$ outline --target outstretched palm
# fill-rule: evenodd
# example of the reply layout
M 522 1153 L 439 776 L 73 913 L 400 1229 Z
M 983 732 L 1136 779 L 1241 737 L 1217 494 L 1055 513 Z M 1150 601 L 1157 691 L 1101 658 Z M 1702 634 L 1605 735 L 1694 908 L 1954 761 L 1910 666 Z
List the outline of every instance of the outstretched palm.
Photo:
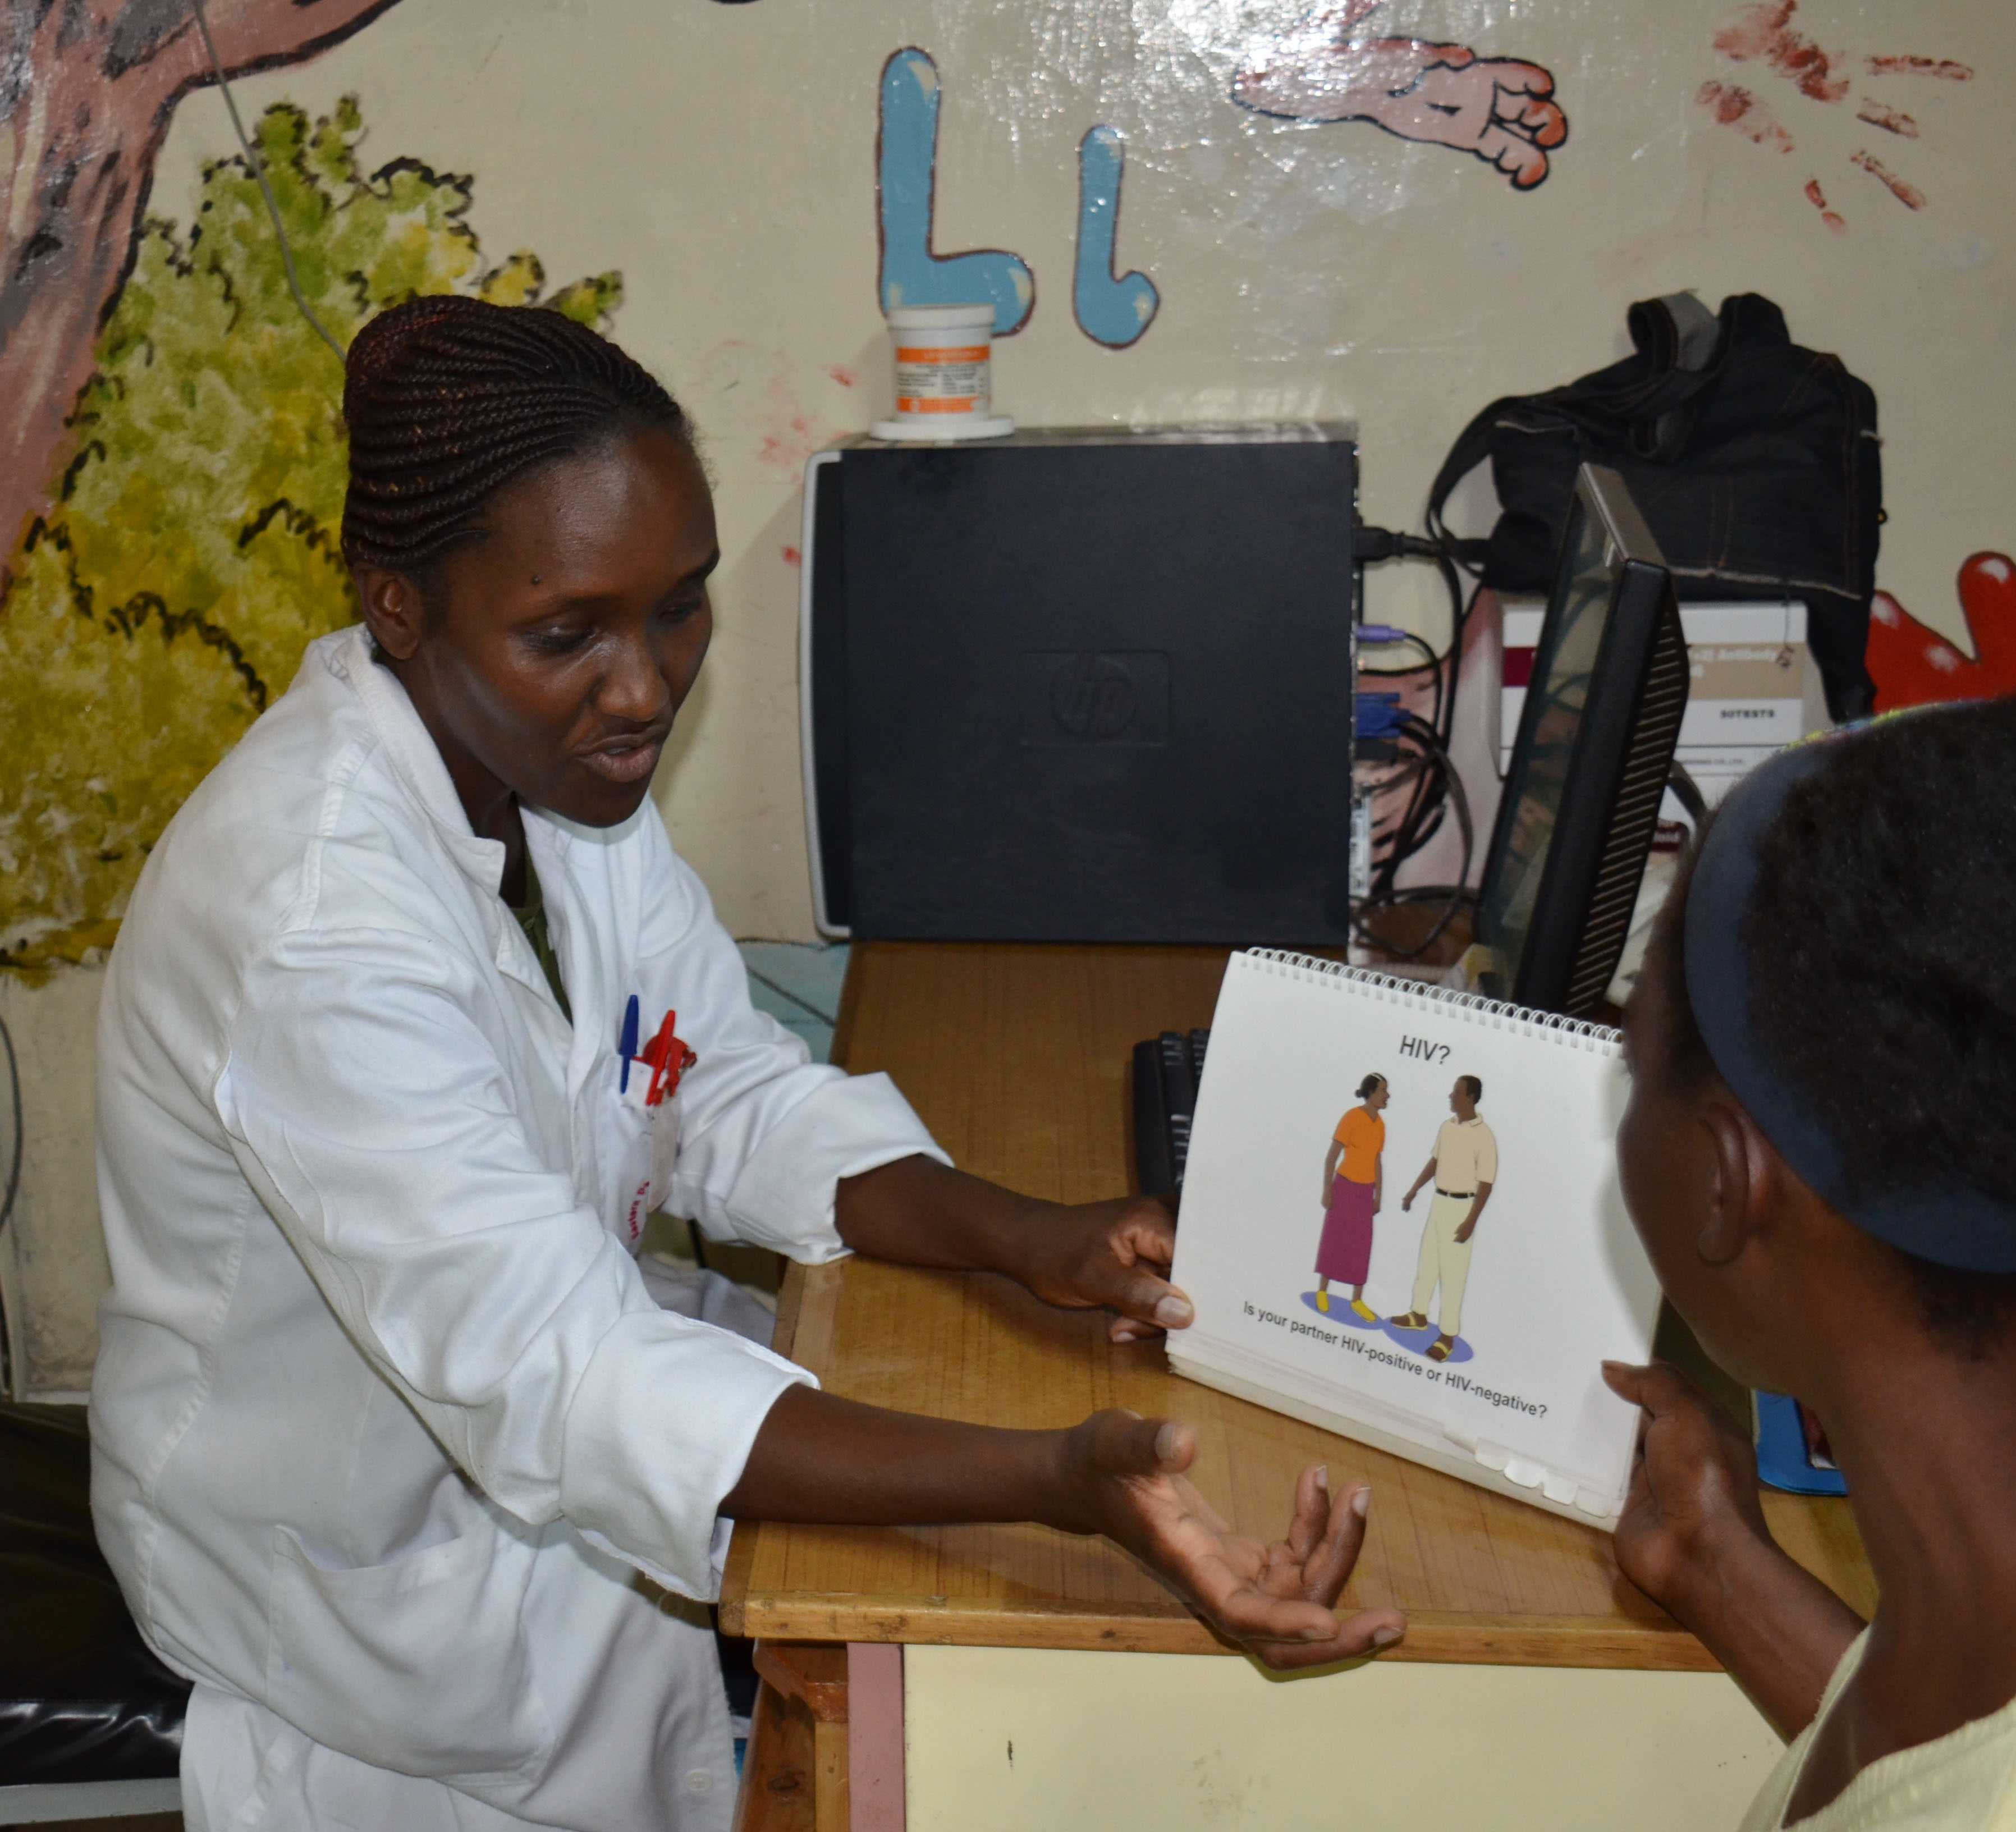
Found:
M 1098 1528 L 1157 1571 L 1213 1629 L 1276 1668 L 1291 1668 L 1363 1657 L 1399 1639 L 1406 1620 L 1397 1609 L 1372 1610 L 1341 1621 L 1333 1608 L 1363 1546 L 1366 1517 L 1354 1503 L 1368 1492 L 1360 1488 L 1332 1497 L 1319 1467 L 1302 1472 L 1286 1539 L 1270 1543 L 1236 1533 L 1183 1474 L 1195 1456 L 1195 1435 L 1187 1426 L 1109 1411 L 1095 1416 L 1080 1427 L 1081 1448 L 1099 1504 Z

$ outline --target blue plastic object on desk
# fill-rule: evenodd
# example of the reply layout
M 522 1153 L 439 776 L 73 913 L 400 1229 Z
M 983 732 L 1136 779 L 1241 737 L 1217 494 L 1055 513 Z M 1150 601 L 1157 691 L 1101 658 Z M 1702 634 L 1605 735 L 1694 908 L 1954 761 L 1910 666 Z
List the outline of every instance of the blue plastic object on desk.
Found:
M 1840 1496 L 1848 1493 L 1846 1481 L 1838 1470 L 1820 1466 L 1813 1460 L 1797 1402 L 1788 1396 L 1759 1391 L 1752 1393 L 1755 1445 L 1759 1479 L 1768 1486 L 1791 1493 Z

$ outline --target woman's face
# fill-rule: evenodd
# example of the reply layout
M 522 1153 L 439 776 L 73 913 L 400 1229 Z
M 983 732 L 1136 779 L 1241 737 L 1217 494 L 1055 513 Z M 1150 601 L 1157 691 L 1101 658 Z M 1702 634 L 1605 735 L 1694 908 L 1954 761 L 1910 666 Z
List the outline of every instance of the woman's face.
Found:
M 1390 1098 L 1388 1085 L 1383 1081 L 1376 1084 L 1366 1095 L 1363 1103 L 1368 1110 L 1376 1114 L 1386 1107 Z
M 696 681 L 712 633 L 707 580 L 720 559 L 710 491 L 691 448 L 661 430 L 627 433 L 532 473 L 500 491 L 484 508 L 484 538 L 450 553 L 439 567 L 429 616 L 409 623 L 372 614 L 371 624 L 436 740 L 473 823 L 487 825 L 477 810 L 506 804 L 506 794 L 593 827 L 617 825 L 641 805 L 674 719 Z M 359 572 L 368 613 L 380 609 L 390 576 Z

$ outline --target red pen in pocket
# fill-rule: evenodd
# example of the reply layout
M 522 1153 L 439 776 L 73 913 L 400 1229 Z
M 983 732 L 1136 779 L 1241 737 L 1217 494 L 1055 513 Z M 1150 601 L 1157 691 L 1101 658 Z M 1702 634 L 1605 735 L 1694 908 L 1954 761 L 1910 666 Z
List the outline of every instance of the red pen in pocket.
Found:
M 676 1011 L 669 1009 L 656 1035 L 640 1053 L 639 1059 L 652 1066 L 652 1077 L 646 1095 L 646 1106 L 653 1108 L 674 1095 L 684 1072 L 697 1061 L 697 1055 L 675 1034 Z

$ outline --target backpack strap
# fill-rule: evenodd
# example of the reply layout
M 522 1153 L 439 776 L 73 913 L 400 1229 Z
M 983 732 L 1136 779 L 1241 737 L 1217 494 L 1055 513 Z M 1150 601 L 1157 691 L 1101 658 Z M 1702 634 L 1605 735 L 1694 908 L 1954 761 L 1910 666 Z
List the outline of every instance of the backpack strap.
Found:
M 1460 480 L 1478 464 L 1489 459 L 1492 431 L 1502 416 L 1512 410 L 1526 407 L 1538 398 L 1512 396 L 1499 398 L 1479 412 L 1458 436 L 1431 483 L 1425 520 L 1428 533 L 1452 561 L 1474 574 L 1482 568 L 1489 545 L 1487 538 L 1458 538 L 1449 528 L 1442 516 L 1448 498 Z

